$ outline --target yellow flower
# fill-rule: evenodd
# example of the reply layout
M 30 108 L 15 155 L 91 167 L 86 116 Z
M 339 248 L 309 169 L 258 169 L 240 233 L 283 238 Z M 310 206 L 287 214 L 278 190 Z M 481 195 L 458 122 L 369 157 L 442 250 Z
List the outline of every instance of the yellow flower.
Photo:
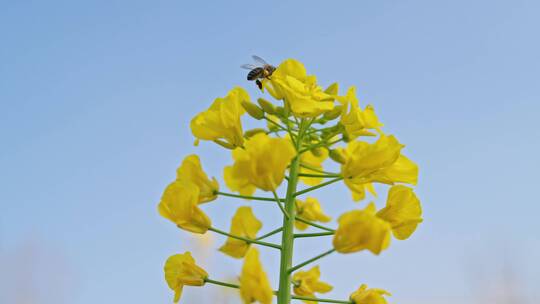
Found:
M 305 201 L 296 200 L 297 216 L 302 217 L 302 218 L 311 221 L 328 222 L 332 219 L 325 214 L 321 207 L 321 206 L 317 199 L 312 197 L 308 197 Z M 300 230 L 304 230 L 308 228 L 308 225 L 304 223 L 299 221 L 295 221 L 295 227 Z
M 274 98 L 279 99 L 283 99 L 289 106 L 293 114 L 298 117 L 315 117 L 334 108 L 334 96 L 327 94 L 316 82 L 316 77 L 312 75 L 308 75 L 303 64 L 296 60 L 292 59 L 287 59 L 279 65 L 272 75 L 270 80 L 263 80 L 263 85 Z
M 216 199 L 217 197 L 216 193 L 219 189 L 219 185 L 216 179 L 214 177 L 211 181 L 203 170 L 198 156 L 193 154 L 186 157 L 183 161 L 181 165 L 177 170 L 177 180 L 186 180 L 191 182 L 198 186 L 200 190 L 199 195 L 199 203 L 209 202 Z
M 253 214 L 251 207 L 242 206 L 238 208 L 232 219 L 231 224 L 230 234 L 251 239 L 255 239 L 258 231 L 262 228 L 262 224 Z M 229 237 L 224 245 L 219 250 L 228 255 L 235 258 L 240 258 L 244 257 L 251 244 L 241 240 Z
M 370 203 L 364 210 L 355 210 L 344 213 L 338 220 L 339 225 L 334 236 L 333 243 L 334 247 L 338 252 L 345 253 L 351 253 L 366 249 L 377 255 L 383 250 L 387 248 L 390 243 L 391 227 L 389 223 L 376 216 L 376 209 L 374 204 Z
M 158 210 L 161 215 L 175 223 L 178 226 L 183 229 L 196 233 L 205 233 L 211 225 L 211 219 L 198 207 L 200 192 L 199 188 L 194 183 L 183 180 L 177 180 L 170 184 L 165 190 L 158 206 Z
M 240 293 L 244 303 L 247 304 L 252 303 L 257 301 L 262 304 L 271 304 L 272 302 L 273 292 L 267 276 L 259 260 L 259 252 L 255 247 L 251 247 L 248 251 L 245 258 L 240 278 Z
M 321 149 L 317 150 L 320 151 L 319 155 L 315 155 L 312 151 L 307 151 L 301 154 L 300 158 L 302 163 L 308 166 L 319 170 L 323 170 L 322 164 L 328 157 L 329 153 L 327 149 Z M 300 179 L 302 182 L 308 185 L 313 186 L 320 184 L 323 178 L 317 177 L 309 177 L 301 176 Z M 310 169 L 303 167 L 300 168 L 300 173 L 311 174 L 320 174 L 320 172 Z
M 373 108 L 370 104 L 363 111 L 359 106 L 359 102 L 356 96 L 356 88 L 352 85 L 344 97 L 338 97 L 338 100 L 343 103 L 343 109 L 342 116 L 340 120 L 341 125 L 345 128 L 345 131 L 349 139 L 354 139 L 360 136 L 371 136 L 376 135 L 368 130 L 370 129 L 375 130 L 381 133 L 380 129 L 383 125 L 378 119 Z M 347 113 L 347 109 L 351 110 Z
M 422 211 L 419 199 L 417 198 L 412 189 L 401 185 L 395 185 L 389 191 L 386 206 L 377 213 L 377 216 L 390 223 L 394 236 L 400 240 L 406 240 L 416 229 L 418 224 L 422 222 Z
M 416 164 L 401 154 L 401 150 L 404 146 L 398 142 L 394 136 L 382 135 L 376 142 L 371 144 L 366 142 L 358 141 L 350 141 L 346 149 L 340 149 L 341 154 L 345 156 L 345 163 L 342 165 L 341 170 L 345 183 L 353 193 L 353 200 L 357 201 L 365 197 L 365 188 L 369 182 L 378 182 L 388 184 L 392 184 L 398 182 L 416 184 L 418 173 L 418 168 Z
M 353 183 L 348 180 L 344 180 L 349 189 L 351 190 L 353 201 L 357 202 L 362 200 L 365 199 L 366 195 L 366 190 L 372 194 L 374 196 L 376 196 L 376 193 L 374 187 L 372 183 Z
M 350 295 L 350 300 L 355 304 L 388 304 L 384 296 L 390 296 L 390 293 L 382 289 L 368 289 L 366 285 L 362 284 L 358 289 Z
M 300 296 L 315 297 L 315 293 L 326 293 L 332 290 L 333 288 L 332 286 L 326 283 L 319 280 L 320 274 L 319 266 L 317 266 L 307 271 L 300 271 L 295 273 L 292 278 L 292 281 L 294 285 L 294 293 Z M 317 303 L 312 301 L 303 301 L 306 303 Z
M 250 101 L 250 97 L 246 91 L 240 87 L 236 87 L 230 91 L 226 97 L 222 98 L 217 98 L 207 111 L 200 113 L 193 118 L 191 122 L 191 129 L 194 136 L 199 139 L 206 140 L 224 140 L 233 146 L 238 147 L 243 145 L 243 133 L 240 118 L 245 112 L 244 108 L 241 106 L 242 101 Z
M 178 303 L 182 293 L 183 285 L 194 286 L 202 286 L 205 282 L 204 280 L 208 277 L 208 273 L 203 269 L 196 265 L 195 262 L 189 251 L 182 254 L 177 254 L 168 258 L 164 266 L 165 278 L 168 285 L 175 292 L 174 303 Z
M 372 174 L 370 178 L 373 182 L 377 182 L 391 185 L 398 182 L 401 183 L 406 183 L 416 185 L 418 178 L 418 166 L 411 160 L 404 155 L 400 155 L 396 161 L 390 166 L 384 169 L 378 171 Z
M 272 138 L 262 132 L 255 135 L 246 141 L 244 149 L 240 148 L 235 149 L 232 153 L 235 163 L 231 166 L 226 167 L 224 171 L 224 176 L 227 186 L 233 191 L 237 191 L 244 195 L 251 195 L 255 191 L 255 187 L 267 191 L 273 191 L 280 185 L 284 178 L 285 171 L 291 160 L 297 153 L 289 140 L 281 138 Z

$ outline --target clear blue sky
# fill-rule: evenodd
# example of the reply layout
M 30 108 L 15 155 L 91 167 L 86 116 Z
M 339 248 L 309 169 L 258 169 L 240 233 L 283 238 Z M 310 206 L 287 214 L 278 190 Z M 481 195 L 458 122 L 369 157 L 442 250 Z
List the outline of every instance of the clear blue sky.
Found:
M 300 59 L 325 84 L 357 85 L 362 104 L 373 103 L 388 132 L 396 135 L 406 146 L 406 153 L 421 165 L 418 193 L 424 203 L 425 221 L 410 241 L 396 242 L 379 258 L 368 253 L 334 255 L 321 263 L 323 278 L 337 286 L 330 296 L 344 297 L 362 282 L 393 291 L 393 304 L 502 303 L 486 300 L 508 285 L 523 298 L 519 303 L 538 303 L 540 296 L 532 287 L 540 280 L 540 236 L 538 186 L 540 140 L 538 123 L 540 91 L 540 41 L 538 37 L 540 6 L 536 1 L 356 1 L 345 2 L 193 1 L 0 1 L 0 303 L 169 303 L 173 298 L 162 277 L 163 261 L 171 254 L 197 248 L 191 237 L 157 215 L 156 206 L 164 186 L 174 177 L 175 169 L 186 154 L 200 153 L 205 170 L 221 179 L 222 166 L 231 163 L 230 156 L 209 143 L 194 148 L 188 121 L 234 85 L 248 86 L 254 97 L 258 96 L 238 65 L 250 62 L 250 54 L 257 54 L 276 64 L 289 57 Z M 356 207 L 343 184 L 319 192 L 326 209 L 334 216 Z M 242 264 L 220 254 L 207 253 L 202 263 L 217 278 L 234 277 Z M 223 199 L 205 207 L 218 226 L 226 229 L 238 202 Z M 186 288 L 184 303 L 207 302 L 221 291 L 215 287 Z M 268 224 L 262 229 L 272 229 L 279 213 L 275 208 L 262 206 L 255 210 Z M 298 261 L 315 254 L 325 245 L 307 242 L 298 245 Z M 278 259 L 272 251 L 262 251 L 268 272 L 273 272 Z M 224 239 L 217 237 L 211 245 L 214 250 Z

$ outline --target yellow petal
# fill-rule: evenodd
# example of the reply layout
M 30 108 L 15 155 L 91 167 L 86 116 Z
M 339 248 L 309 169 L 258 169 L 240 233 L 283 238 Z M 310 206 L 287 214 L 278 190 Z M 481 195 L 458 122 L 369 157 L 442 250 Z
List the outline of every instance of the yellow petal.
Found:
M 380 210 L 377 214 L 379 217 L 391 224 L 393 233 L 396 238 L 400 240 L 406 239 L 416 230 L 417 226 L 422 220 L 421 216 L 422 212 L 420 202 L 414 193 L 412 189 L 402 185 L 392 186 L 389 192 L 386 207 Z
M 165 190 L 161 200 L 158 206 L 159 213 L 164 217 L 170 220 L 183 229 L 196 233 L 205 233 L 211 225 L 211 221 L 198 206 L 200 189 L 192 182 L 181 180 L 182 181 L 177 180 L 170 184 Z
M 292 280 L 294 284 L 294 288 L 293 290 L 296 295 L 303 296 L 314 297 L 316 293 L 325 293 L 331 291 L 333 287 L 326 283 L 319 280 L 320 276 L 320 271 L 319 266 L 316 266 L 307 271 L 298 271 L 293 275 Z
M 256 218 L 252 211 L 251 207 L 242 206 L 238 208 L 232 219 L 231 224 L 230 234 L 251 239 L 255 239 L 258 232 L 262 227 L 262 223 Z M 250 246 L 247 242 L 234 238 L 229 237 L 224 245 L 219 250 L 232 257 L 237 258 L 243 258 Z
M 243 142 L 243 133 L 240 118 L 245 112 L 244 108 L 241 106 L 242 101 L 250 101 L 248 93 L 240 87 L 236 87 L 230 91 L 226 97 L 222 98 L 217 98 L 213 103 L 208 110 L 200 113 L 193 118 L 191 122 L 191 128 L 193 135 L 199 139 L 212 141 L 222 139 L 234 146 L 242 146 Z
M 312 197 L 308 197 L 305 201 L 300 200 L 296 200 L 297 215 L 302 218 L 310 221 L 327 222 L 331 221 L 331 217 L 325 214 L 318 200 Z M 300 230 L 304 230 L 307 228 L 306 224 L 296 220 L 296 227 Z
M 259 252 L 255 247 L 251 247 L 248 251 L 245 257 L 240 278 L 240 292 L 242 299 L 245 304 L 249 304 L 257 301 L 262 304 L 272 304 L 273 292 L 270 283 L 259 259 Z
M 296 152 L 289 140 L 281 138 L 272 138 L 263 133 L 259 133 L 248 139 L 245 144 L 243 149 L 235 149 L 233 152 L 233 158 L 235 162 L 232 167 L 225 168 L 225 180 L 228 187 L 233 191 L 243 191 L 252 194 L 256 187 L 265 191 L 274 191 L 283 181 L 286 169 L 290 163 Z
M 355 304 L 388 304 L 384 296 L 390 296 L 390 293 L 382 289 L 368 289 L 366 285 L 362 284 L 357 290 L 350 295 L 350 300 Z
M 338 220 L 339 225 L 334 236 L 333 243 L 334 247 L 338 252 L 345 253 L 355 252 L 366 249 L 377 255 L 389 246 L 391 228 L 390 224 L 375 215 L 375 205 L 372 203 L 362 210 L 355 210 L 342 214 Z
M 199 202 L 202 203 L 211 201 L 217 198 L 215 192 L 219 190 L 219 185 L 216 179 L 214 178 L 210 180 L 202 168 L 199 157 L 194 154 L 186 157 L 183 161 L 181 165 L 177 170 L 177 180 L 184 180 L 189 181 L 193 183 L 198 186 L 200 191 L 199 196 Z
M 179 301 L 182 291 L 184 285 L 195 286 L 201 286 L 205 283 L 204 279 L 208 277 L 208 273 L 203 269 L 196 265 L 195 261 L 189 252 L 185 252 L 184 254 L 177 254 L 168 258 L 165 264 L 164 269 L 165 279 L 169 287 L 175 292 L 174 300 L 175 304 Z

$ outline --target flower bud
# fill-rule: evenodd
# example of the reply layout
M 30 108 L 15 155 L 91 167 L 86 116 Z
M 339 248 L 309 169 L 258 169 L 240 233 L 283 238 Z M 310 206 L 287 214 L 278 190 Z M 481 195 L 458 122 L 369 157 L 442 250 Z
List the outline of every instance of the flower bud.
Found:
M 332 120 L 338 118 L 342 112 L 342 106 L 340 105 L 336 106 L 335 106 L 333 110 L 324 113 L 323 117 L 328 120 Z
M 323 149 L 319 147 L 315 147 L 317 148 L 313 148 L 311 151 L 315 156 L 320 157 L 323 155 Z
M 217 139 L 213 141 L 215 142 L 215 143 L 227 149 L 234 150 L 236 147 L 233 145 L 227 142 Z
M 344 164 L 346 161 L 345 157 L 342 152 L 343 151 L 339 150 L 335 149 L 337 150 L 330 150 L 330 151 L 329 155 L 331 159 L 339 163 Z
M 250 138 L 255 135 L 259 133 L 266 133 L 266 130 L 261 128 L 257 128 L 249 130 L 244 133 L 244 137 L 249 138 Z
M 338 90 L 339 86 L 338 83 L 333 83 L 329 86 L 328 86 L 324 92 L 330 95 L 336 95 L 338 94 Z
M 275 108 L 275 111 L 276 115 L 280 116 L 281 117 L 285 117 L 285 111 L 284 107 L 279 106 Z
M 262 98 L 258 98 L 257 101 L 260 106 L 263 110 L 266 113 L 274 115 L 276 112 L 275 106 L 270 102 Z
M 241 103 L 243 107 L 249 115 L 258 120 L 262 119 L 264 117 L 264 113 L 261 108 L 260 108 L 256 105 L 248 101 L 245 100 Z

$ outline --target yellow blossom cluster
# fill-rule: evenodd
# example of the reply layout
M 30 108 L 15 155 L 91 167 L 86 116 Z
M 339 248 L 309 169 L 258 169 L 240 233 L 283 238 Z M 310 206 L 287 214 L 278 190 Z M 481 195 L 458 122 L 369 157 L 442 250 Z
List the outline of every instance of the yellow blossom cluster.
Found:
M 231 164 L 224 166 L 222 180 L 230 192 L 222 190 L 216 178 L 210 178 L 205 172 L 197 155 L 186 156 L 177 170 L 176 177 L 165 189 L 158 205 L 159 214 L 183 230 L 200 234 L 211 232 L 223 235 L 227 238 L 217 250 L 231 258 L 244 260 L 237 284 L 216 280 L 197 264 L 189 252 L 173 255 L 166 261 L 164 270 L 167 284 L 174 292 L 174 303 L 179 301 L 184 286 L 201 286 L 208 283 L 238 289 L 243 303 L 271 304 L 276 296 L 278 304 L 289 304 L 292 298 L 306 303 L 329 302 L 357 304 L 386 304 L 387 291 L 362 285 L 345 300 L 336 301 L 317 297 L 333 290 L 332 285 L 321 280 L 320 266 L 315 266 L 306 271 L 301 268 L 334 252 L 343 254 L 364 251 L 378 255 L 389 247 L 392 237 L 398 240 L 407 240 L 423 220 L 420 201 L 412 188 L 418 182 L 418 165 L 402 153 L 405 146 L 393 135 L 385 133 L 372 105 L 361 106 L 355 87 L 351 87 L 341 96 L 337 82 L 323 88 L 298 60 L 288 59 L 276 67 L 267 66 L 260 68 L 267 72 L 259 78 L 261 93 L 268 93 L 277 103 L 258 97 L 256 104 L 244 88 L 235 87 L 193 118 L 190 127 L 197 146 L 202 141 L 209 141 L 231 151 Z M 231 219 L 229 232 L 216 228 L 203 208 L 219 197 L 237 198 L 247 203 L 275 203 L 281 215 L 275 223 L 277 228 L 261 235 L 264 223 L 255 215 L 253 206 L 239 206 Z M 374 201 L 339 215 L 331 216 L 324 210 L 334 210 L 331 205 L 343 203 L 332 199 L 322 202 L 314 196 L 302 195 L 341 181 L 349 189 L 353 202 L 368 201 L 368 191 L 375 201 L 378 197 L 375 188 L 388 189 L 385 205 L 378 208 Z M 329 250 L 295 266 L 292 265 L 294 242 L 307 237 L 321 237 L 321 244 L 328 244 Z M 280 255 L 280 265 L 269 269 L 279 270 L 279 281 L 275 291 L 261 261 L 258 247 L 277 249 Z M 264 123 L 260 127 L 245 130 L 242 120 L 246 116 Z M 282 242 L 268 242 L 267 239 L 279 234 Z M 336 228 L 328 227 L 333 217 L 337 219 Z M 322 232 L 305 233 L 308 229 L 318 229 Z M 254 196 L 259 191 L 263 196 Z

